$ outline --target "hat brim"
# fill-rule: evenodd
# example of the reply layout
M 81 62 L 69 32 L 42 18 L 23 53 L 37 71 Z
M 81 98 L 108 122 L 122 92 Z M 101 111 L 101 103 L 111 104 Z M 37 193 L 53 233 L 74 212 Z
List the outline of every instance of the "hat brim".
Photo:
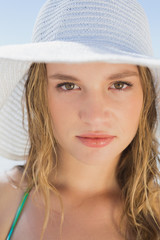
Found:
M 56 41 L 52 42 L 43 42 L 26 44 L 16 45 L 0 46 L 0 59 L 7 59 L 20 61 L 41 62 L 68 62 L 72 63 L 81 62 L 104 61 L 116 63 L 123 62 L 128 63 L 153 67 L 160 66 L 160 59 L 151 56 L 141 55 L 128 50 L 128 52 L 114 48 L 110 46 L 104 48 L 104 46 L 97 46 L 97 44 L 88 45 L 87 43 L 72 42 L 64 41 Z

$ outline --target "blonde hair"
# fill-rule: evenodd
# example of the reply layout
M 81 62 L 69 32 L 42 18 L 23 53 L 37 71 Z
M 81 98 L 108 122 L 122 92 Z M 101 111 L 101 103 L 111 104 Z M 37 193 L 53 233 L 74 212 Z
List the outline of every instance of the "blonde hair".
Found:
M 156 138 L 155 134 L 157 126 L 157 114 L 155 104 L 156 95 L 153 83 L 153 79 L 150 71 L 147 67 L 137 66 L 140 76 L 143 92 L 143 111 L 142 111 L 138 129 L 134 138 L 127 148 L 122 153 L 116 169 L 116 177 L 121 190 L 124 202 L 124 209 L 121 218 L 120 229 L 123 233 L 122 228 L 124 217 L 127 217 L 127 226 L 124 234 L 126 240 L 131 236 L 134 236 L 136 240 L 160 240 L 160 220 L 158 214 L 157 208 L 160 203 L 159 197 L 160 195 L 160 187 L 158 182 L 160 178 L 160 173 L 158 169 L 158 163 L 160 163 L 158 148 L 158 141 Z M 29 187 L 35 186 L 35 193 L 38 192 L 42 193 L 45 205 L 45 217 L 41 237 L 42 240 L 47 226 L 50 214 L 50 192 L 53 192 L 59 198 L 61 206 L 61 232 L 64 218 L 63 205 L 62 199 L 60 193 L 53 184 L 51 180 L 51 173 L 56 179 L 58 160 L 56 150 L 56 141 L 54 137 L 54 133 L 52 127 L 51 118 L 48 106 L 47 91 L 47 76 L 46 65 L 43 63 L 33 63 L 30 68 L 28 74 L 28 78 L 25 85 L 25 96 L 28 118 L 28 130 L 30 142 L 30 149 L 27 161 L 24 167 L 22 178 L 22 180 L 26 177 L 28 186 Z

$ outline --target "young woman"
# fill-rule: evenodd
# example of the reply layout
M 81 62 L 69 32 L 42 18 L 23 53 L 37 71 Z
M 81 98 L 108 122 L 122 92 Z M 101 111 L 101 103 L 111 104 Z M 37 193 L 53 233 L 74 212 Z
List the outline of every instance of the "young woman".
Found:
M 158 148 L 160 105 L 159 99 L 160 93 L 160 61 L 153 58 L 147 21 L 144 11 L 136 1 L 77 1 L 54 1 L 50 0 L 42 7 L 34 28 L 33 43 L 27 45 L 13 46 L 5 46 L 0 48 L 0 82 L 1 86 L 0 95 L 0 154 L 12 159 L 25 159 L 26 163 L 22 166 L 17 166 L 1 176 L 0 189 L 0 239 L 15 240 L 26 239 L 99 240 L 111 239 L 122 240 L 160 239 L 160 174 L 158 166 L 160 162 Z

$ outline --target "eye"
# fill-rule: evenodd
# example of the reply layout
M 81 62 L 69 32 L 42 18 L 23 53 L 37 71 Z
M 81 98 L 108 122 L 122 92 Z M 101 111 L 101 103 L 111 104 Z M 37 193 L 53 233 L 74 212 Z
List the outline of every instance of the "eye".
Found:
M 128 88 L 128 87 L 132 87 L 134 85 L 129 82 L 117 81 L 118 82 L 114 82 L 113 84 L 115 87 L 116 88 L 112 88 L 110 89 L 114 89 L 119 91 L 122 91 Z M 128 86 L 124 88 L 124 85 Z
M 77 86 L 73 83 L 69 82 L 63 82 L 65 83 L 57 84 L 56 88 L 59 88 L 64 91 L 70 91 L 75 89 L 74 86 Z M 63 88 L 62 89 L 62 87 L 63 87 Z

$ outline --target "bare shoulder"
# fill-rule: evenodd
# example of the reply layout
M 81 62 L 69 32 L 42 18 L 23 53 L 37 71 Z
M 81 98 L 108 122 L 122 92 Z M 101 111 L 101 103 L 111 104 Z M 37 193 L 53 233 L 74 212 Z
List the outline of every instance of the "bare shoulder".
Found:
M 159 226 L 160 224 L 160 213 L 159 215 L 160 211 L 160 185 L 156 186 L 154 184 L 152 188 L 153 194 L 152 200 L 151 202 L 152 208 L 156 217 L 156 219 L 158 220 Z
M 5 239 L 10 227 L 16 212 L 18 206 L 23 194 L 23 189 L 18 187 L 17 184 L 20 180 L 22 176 L 22 171 L 17 167 L 15 167 L 10 170 L 0 175 L 0 239 Z
M 1 194 L 0 195 L 0 201 L 4 199 L 2 198 L 6 198 L 6 195 L 11 194 L 18 191 L 19 189 L 18 185 L 20 182 L 22 175 L 23 172 L 19 166 L 16 166 L 11 169 L 7 171 L 6 171 L 0 175 L 0 193 L 3 193 Z M 22 187 L 26 185 L 24 184 L 23 184 Z
M 160 225 L 160 186 L 158 190 L 157 188 L 157 193 L 155 199 L 154 197 L 153 208 L 154 210 L 157 218 L 159 222 Z

